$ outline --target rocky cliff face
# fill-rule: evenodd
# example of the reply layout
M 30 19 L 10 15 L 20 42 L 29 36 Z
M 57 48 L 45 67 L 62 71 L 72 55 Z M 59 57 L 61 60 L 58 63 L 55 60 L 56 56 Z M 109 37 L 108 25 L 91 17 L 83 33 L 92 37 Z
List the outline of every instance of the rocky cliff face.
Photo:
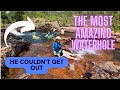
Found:
M 27 42 L 20 38 L 13 35 L 14 34 L 9 34 L 8 38 L 7 39 L 8 44 L 12 44 L 12 47 L 10 49 L 12 50 L 9 50 L 9 49 L 5 47 L 4 38 L 3 40 L 4 36 L 4 32 L 5 31 L 1 32 L 1 39 L 2 45 L 1 46 L 3 50 L 1 53 L 2 57 L 1 55 L 1 69 L 2 79 L 8 78 L 9 74 L 8 76 L 9 72 L 9 70 L 5 65 L 5 58 L 11 56 L 19 56 L 20 53 L 24 51 L 29 49 L 29 47 L 30 43 Z M 7 49 L 4 49 L 5 48 Z

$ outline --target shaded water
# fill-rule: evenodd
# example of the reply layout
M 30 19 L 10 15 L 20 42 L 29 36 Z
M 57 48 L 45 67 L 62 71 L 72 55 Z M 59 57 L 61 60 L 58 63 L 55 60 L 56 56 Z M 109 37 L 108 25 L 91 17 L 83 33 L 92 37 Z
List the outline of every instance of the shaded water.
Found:
M 29 31 L 31 32 L 27 32 L 23 33 L 26 34 L 22 36 L 18 36 L 20 37 L 27 41 L 28 41 L 28 42 L 33 44 L 34 43 L 44 43 L 48 41 L 48 38 L 44 36 L 48 33 L 46 33 L 38 31 Z M 38 38 L 33 38 L 33 36 L 37 37 Z

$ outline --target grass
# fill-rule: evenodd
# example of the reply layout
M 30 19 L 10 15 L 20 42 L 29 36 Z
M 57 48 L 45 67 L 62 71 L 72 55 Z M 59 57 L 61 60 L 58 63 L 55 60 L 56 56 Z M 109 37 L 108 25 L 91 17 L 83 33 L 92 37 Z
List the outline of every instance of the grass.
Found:
M 61 27 L 62 26 L 66 26 L 64 25 L 73 23 L 73 17 L 68 17 L 67 15 L 61 16 L 52 15 L 50 16 L 45 16 L 44 18 L 49 22 L 55 21 L 59 21 Z M 64 17 L 64 18 L 63 19 L 63 17 Z
M 116 26 L 118 25 L 114 26 L 113 27 L 113 31 L 118 32 L 120 32 L 120 26 Z

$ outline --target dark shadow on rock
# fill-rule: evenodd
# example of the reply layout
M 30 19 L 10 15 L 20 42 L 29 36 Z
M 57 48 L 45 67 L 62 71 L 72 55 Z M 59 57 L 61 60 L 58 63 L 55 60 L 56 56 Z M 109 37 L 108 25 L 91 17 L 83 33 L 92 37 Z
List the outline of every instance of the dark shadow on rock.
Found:
M 116 48 L 116 49 L 112 51 L 114 56 L 114 60 L 115 59 L 119 61 L 120 61 L 120 48 Z
M 5 61 L 5 60 L 1 58 L 1 79 L 7 79 L 8 77 L 8 72 L 9 68 L 7 66 L 6 68 Z
M 87 72 L 84 74 L 84 78 L 91 79 L 89 78 L 93 75 L 89 72 Z

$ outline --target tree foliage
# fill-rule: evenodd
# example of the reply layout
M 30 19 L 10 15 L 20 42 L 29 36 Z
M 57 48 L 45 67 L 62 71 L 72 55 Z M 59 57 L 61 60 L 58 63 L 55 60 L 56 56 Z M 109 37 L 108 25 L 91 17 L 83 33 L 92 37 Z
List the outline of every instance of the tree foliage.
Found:
M 14 12 L 16 11 L 10 11 L 9 13 L 5 13 L 8 11 L 2 11 L 1 15 L 2 19 L 0 20 L 2 20 L 2 24 L 6 24 L 11 23 L 22 20 L 27 20 L 26 16 L 27 17 L 28 16 L 33 19 L 34 17 L 34 19 L 37 18 L 45 18 L 47 22 L 48 20 L 48 22 L 51 21 L 59 21 L 61 27 L 62 26 L 66 26 L 66 24 L 74 25 L 73 16 L 76 15 L 89 15 L 87 16 L 94 15 L 112 15 L 113 17 L 113 30 L 117 31 L 120 30 L 120 11 L 18 11 Z

